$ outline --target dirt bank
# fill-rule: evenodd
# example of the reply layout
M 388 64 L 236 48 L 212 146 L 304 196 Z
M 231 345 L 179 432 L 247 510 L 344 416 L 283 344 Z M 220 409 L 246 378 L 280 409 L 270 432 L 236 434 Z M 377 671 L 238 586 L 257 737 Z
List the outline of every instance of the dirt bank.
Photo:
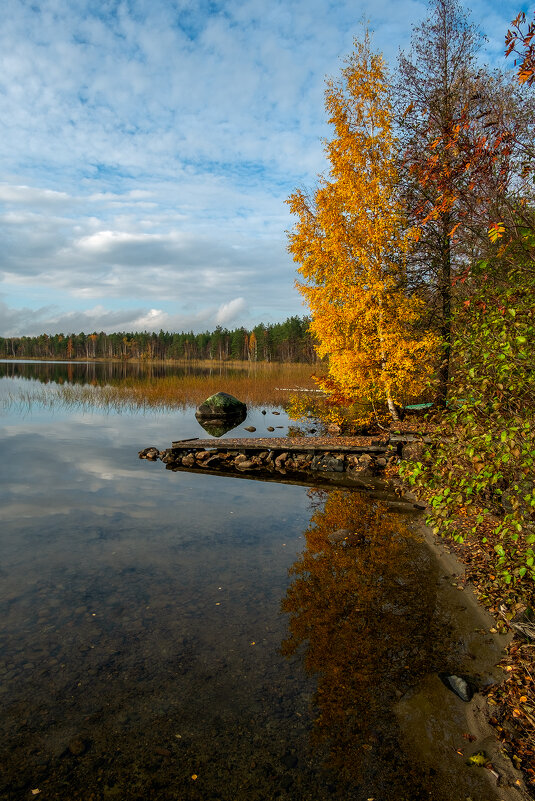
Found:
M 434 672 L 426 676 L 420 684 L 400 699 L 395 709 L 398 724 L 403 732 L 404 747 L 426 768 L 435 771 L 437 799 L 447 798 L 451 801 L 525 801 L 530 798 L 520 773 L 505 754 L 493 728 L 489 723 L 492 713 L 485 696 L 478 692 L 467 702 L 459 699 Z M 461 674 L 476 677 L 481 689 L 502 680 L 504 675 L 498 665 L 510 637 L 496 632 L 494 619 L 478 602 L 473 590 L 461 580 L 464 567 L 442 541 L 437 539 L 427 527 L 421 525 L 419 529 L 437 560 L 437 611 L 449 629 L 448 636 L 456 646 Z M 470 757 L 481 754 L 482 766 L 469 764 Z M 452 786 L 456 792 L 455 796 L 450 795 Z

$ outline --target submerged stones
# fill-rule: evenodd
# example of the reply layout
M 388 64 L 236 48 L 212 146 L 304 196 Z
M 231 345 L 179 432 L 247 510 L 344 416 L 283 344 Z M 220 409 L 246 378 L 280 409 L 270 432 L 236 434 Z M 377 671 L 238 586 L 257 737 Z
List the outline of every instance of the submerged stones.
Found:
M 347 539 L 348 536 L 352 533 L 350 528 L 340 528 L 330 533 L 327 538 L 330 544 L 334 545 Z

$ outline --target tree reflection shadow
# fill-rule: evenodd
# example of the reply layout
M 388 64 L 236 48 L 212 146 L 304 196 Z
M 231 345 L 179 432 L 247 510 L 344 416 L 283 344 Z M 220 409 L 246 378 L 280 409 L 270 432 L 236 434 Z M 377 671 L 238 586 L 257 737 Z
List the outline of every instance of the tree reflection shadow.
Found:
M 423 542 L 398 516 L 388 512 L 387 508 L 357 493 L 344 490 L 322 491 L 310 490 L 316 508 L 306 533 L 306 549 L 290 569 L 293 580 L 282 603 L 283 610 L 289 614 L 289 635 L 282 645 L 283 655 L 301 654 L 306 670 L 317 675 L 316 710 L 311 743 L 325 751 L 327 766 L 335 770 L 339 778 L 354 784 L 364 783 L 376 792 L 399 788 L 396 798 L 429 798 L 417 771 L 413 771 L 401 753 L 392 708 L 398 698 L 432 668 L 435 639 L 432 635 L 435 589 L 434 570 Z

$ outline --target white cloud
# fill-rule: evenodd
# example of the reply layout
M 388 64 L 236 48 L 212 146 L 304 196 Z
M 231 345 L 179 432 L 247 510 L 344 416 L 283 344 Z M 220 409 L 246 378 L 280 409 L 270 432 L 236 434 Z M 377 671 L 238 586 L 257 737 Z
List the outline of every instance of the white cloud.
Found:
M 237 327 L 245 320 L 251 326 L 258 321 L 251 319 L 248 307 L 244 298 L 235 298 L 219 304 L 211 304 L 202 306 L 193 311 L 172 314 L 158 308 L 129 308 L 111 309 L 99 304 L 75 311 L 65 313 L 53 305 L 45 306 L 31 310 L 27 307 L 13 308 L 3 301 L 0 301 L 0 327 L 4 336 L 39 335 L 43 333 L 52 334 L 61 332 L 65 334 L 98 331 L 109 333 L 116 331 L 151 331 L 214 330 L 217 325 L 230 328 Z
M 242 313 L 246 308 L 246 302 L 244 298 L 239 297 L 221 305 L 215 317 L 216 322 L 221 325 L 228 325 L 235 321 Z
M 32 207 L 36 206 L 45 207 L 64 205 L 72 200 L 66 192 L 60 192 L 48 189 L 42 189 L 37 187 L 9 185 L 10 184 L 0 184 L 0 202 L 19 204 L 23 204 Z

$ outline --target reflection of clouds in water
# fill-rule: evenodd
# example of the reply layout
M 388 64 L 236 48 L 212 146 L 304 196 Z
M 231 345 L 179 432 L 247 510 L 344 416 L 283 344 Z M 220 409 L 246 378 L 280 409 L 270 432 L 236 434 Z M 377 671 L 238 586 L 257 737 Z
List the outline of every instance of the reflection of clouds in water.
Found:
M 307 499 L 303 490 L 232 479 L 166 471 L 163 464 L 138 460 L 138 450 L 149 445 L 165 448 L 172 440 L 197 435 L 200 429 L 194 417 L 194 408 L 183 411 L 115 414 L 64 408 L 58 409 L 34 408 L 26 418 L 13 411 L 8 416 L 2 434 L 3 463 L 9 466 L 0 489 L 3 522 L 2 541 L 4 567 L 13 568 L 14 593 L 19 572 L 30 570 L 35 579 L 43 569 L 47 574 L 70 566 L 85 573 L 91 560 L 96 565 L 132 564 L 140 567 L 146 563 L 158 563 L 162 570 L 175 563 L 186 546 L 205 553 L 207 548 L 219 553 L 220 563 L 241 558 L 236 555 L 256 542 L 262 530 L 259 520 L 271 525 L 275 507 L 283 530 L 290 520 L 299 519 L 296 535 L 300 533 Z
M 139 463 L 136 445 L 132 440 L 132 428 L 135 423 L 142 444 L 145 436 L 153 436 L 156 442 L 162 435 L 162 421 L 138 420 L 107 415 L 64 414 L 60 420 L 48 415 L 36 422 L 34 414 L 30 419 L 10 419 L 3 432 L 3 462 L 9 465 L 1 489 L 4 521 L 14 520 L 23 512 L 25 519 L 33 517 L 39 520 L 56 515 L 74 514 L 82 510 L 89 514 L 108 514 L 123 510 L 127 504 L 131 517 L 148 518 L 158 505 L 156 487 L 162 480 L 162 466 Z M 25 499 L 22 511 L 20 500 L 23 494 Z
M 78 513 L 108 515 L 126 511 L 132 519 L 145 520 L 156 514 L 164 526 L 173 524 L 180 504 L 190 511 L 190 503 L 203 504 L 202 516 L 208 525 L 217 528 L 222 520 L 218 501 L 248 515 L 247 505 L 252 496 L 259 513 L 272 515 L 272 498 L 277 496 L 275 487 L 264 487 L 261 492 L 236 479 L 171 473 L 159 462 L 153 463 L 139 460 L 138 451 L 151 444 L 164 449 L 175 439 L 186 438 L 201 433 L 192 408 L 184 410 L 124 413 L 83 412 L 75 409 L 41 410 L 23 418 L 11 413 L 3 430 L 3 459 L 10 469 L 1 488 L 4 518 L 14 520 L 19 515 L 21 494 L 25 496 L 24 517 L 37 519 Z M 207 493 L 213 498 L 214 503 L 206 503 Z M 185 513 L 198 517 L 199 511 Z
M 56 414 L 34 409 L 30 418 L 9 415 L 9 434 L 2 441 L 6 480 L 0 487 L 3 521 L 0 531 L 1 562 L 0 569 L 1 639 L 7 643 L 17 670 L 6 686 L 14 711 L 2 728 L 11 727 L 17 741 L 8 748 L 10 762 L 5 785 L 40 775 L 34 761 L 70 727 L 92 743 L 73 768 L 72 760 L 52 757 L 45 771 L 54 797 L 54 781 L 66 765 L 70 786 L 99 794 L 95 776 L 115 777 L 118 742 L 126 761 L 124 795 L 130 794 L 131 767 L 146 750 L 146 731 L 155 732 L 156 742 L 174 742 L 175 733 L 187 727 L 192 761 L 199 765 L 207 747 L 212 750 L 205 774 L 215 787 L 236 753 L 237 770 L 249 781 L 250 763 L 261 754 L 270 770 L 290 743 L 307 741 L 304 724 L 296 736 L 294 700 L 305 713 L 304 682 L 290 665 L 281 666 L 277 648 L 283 634 L 283 620 L 278 614 L 279 600 L 287 584 L 287 569 L 309 515 L 305 488 L 168 471 L 163 464 L 138 460 L 138 450 L 149 445 L 164 447 L 175 439 L 190 437 L 190 421 L 183 413 L 106 415 L 63 410 Z M 169 765 L 161 765 L 159 791 L 147 791 L 143 797 L 153 797 L 169 784 Z M 125 710 L 133 718 L 118 731 L 114 713 Z M 264 797 L 270 796 L 271 775 L 254 777 L 255 782 L 267 781 Z M 206 732 L 217 728 L 216 748 L 207 744 Z M 40 754 L 28 754 L 38 737 Z M 108 769 L 100 764 L 111 754 L 114 760 Z M 163 703 L 171 705 L 162 718 L 158 713 Z M 30 660 L 36 669 L 24 669 Z

